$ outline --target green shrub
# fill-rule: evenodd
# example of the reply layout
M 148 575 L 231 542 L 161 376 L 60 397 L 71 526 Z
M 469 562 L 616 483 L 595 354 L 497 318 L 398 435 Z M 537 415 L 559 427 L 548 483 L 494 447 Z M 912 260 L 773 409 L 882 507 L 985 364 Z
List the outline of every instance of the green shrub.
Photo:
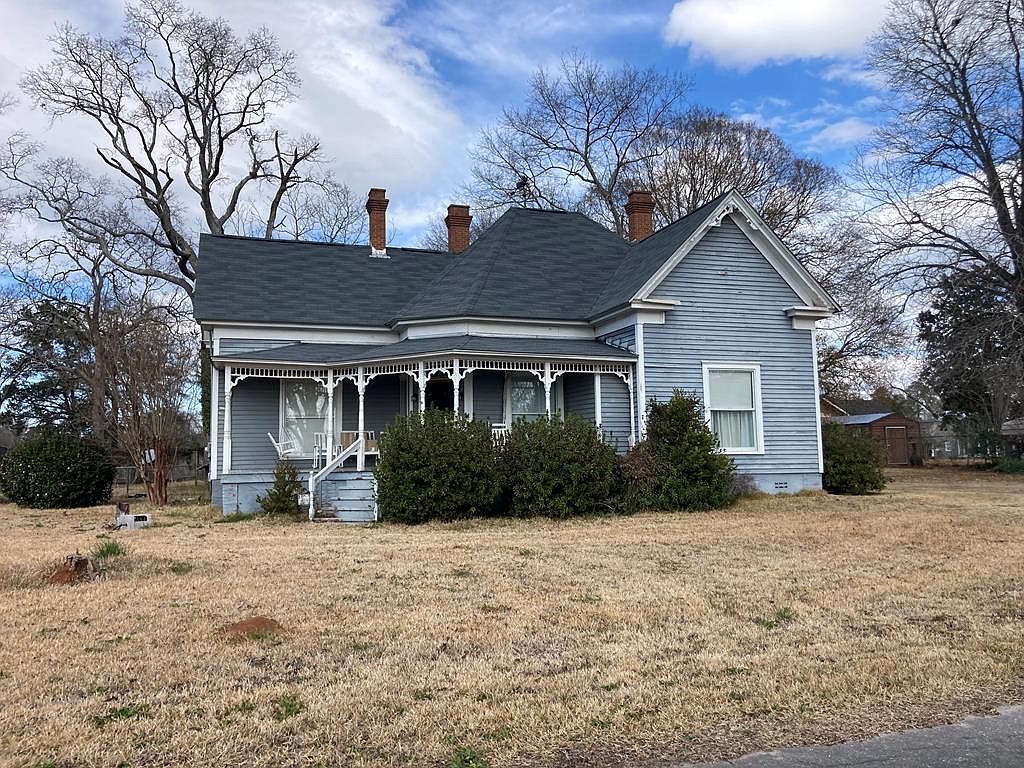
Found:
M 498 488 L 498 474 L 489 423 L 469 421 L 462 415 L 431 409 L 424 413 L 401 417 L 381 435 L 379 443 L 380 456 L 375 470 L 378 508 L 383 520 L 415 524 L 434 519 L 453 520 L 486 514 L 491 511 Z
M 20 506 L 38 508 L 71 508 L 92 506 L 110 501 L 116 469 L 109 453 L 91 441 L 71 434 L 54 433 L 28 439 L 6 453 L 0 461 L 0 488 L 5 496 Z
M 264 496 L 257 496 L 256 500 L 262 512 L 268 516 L 289 515 L 294 516 L 299 514 L 298 495 L 304 492 L 304 487 L 299 478 L 299 471 L 296 466 L 284 460 L 278 460 L 275 468 L 273 485 Z
M 648 405 L 646 438 L 619 463 L 620 492 L 624 505 L 631 509 L 637 508 L 696 511 L 726 507 L 734 501 L 735 471 L 732 459 L 719 451 L 717 439 L 706 423 L 700 399 L 677 390 L 667 402 L 651 401 Z
M 883 470 L 885 463 L 885 453 L 880 441 L 868 433 L 838 424 L 824 424 L 822 431 L 822 441 L 824 457 L 823 488 L 830 493 L 861 495 L 880 490 L 886 485 Z
M 1024 473 L 1024 458 L 1016 458 L 1004 457 L 997 460 L 991 465 L 990 469 L 996 472 L 1013 474 Z
M 500 451 L 503 495 L 510 514 L 520 517 L 540 515 L 562 518 L 591 513 L 607 507 L 612 488 L 615 466 L 615 450 L 602 442 L 595 426 L 576 415 L 570 414 L 563 419 L 543 417 L 531 422 L 519 421 L 512 426 Z

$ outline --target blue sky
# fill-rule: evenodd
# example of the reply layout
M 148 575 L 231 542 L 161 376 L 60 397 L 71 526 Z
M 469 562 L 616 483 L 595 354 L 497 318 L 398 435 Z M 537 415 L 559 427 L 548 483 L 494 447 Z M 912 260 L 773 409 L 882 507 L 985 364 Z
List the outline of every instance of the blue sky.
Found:
M 264 24 L 276 32 L 284 45 L 297 50 L 304 83 L 302 98 L 283 112 L 279 121 L 292 133 L 313 132 L 321 137 L 337 174 L 358 193 L 370 186 L 385 186 L 392 201 L 389 216 L 398 243 L 415 243 L 429 217 L 442 211 L 469 173 L 468 149 L 481 127 L 494 121 L 503 105 L 520 101 L 532 70 L 556 64 L 560 53 L 574 47 L 611 66 L 626 62 L 682 72 L 693 81 L 690 101 L 749 118 L 776 130 L 799 151 L 843 168 L 880 117 L 881 93 L 861 64 L 863 43 L 885 18 L 886 0 L 681 0 L 674 2 L 541 1 L 367 0 L 194 0 L 190 4 L 206 13 L 223 15 L 239 32 Z M 123 6 L 120 1 L 9 0 L 0 40 L 0 91 L 15 92 L 21 70 L 47 60 L 46 36 L 65 19 L 88 31 L 116 34 Z M 0 121 L 0 133 L 22 127 L 41 137 L 51 151 L 77 155 L 91 163 L 95 134 L 85 122 L 65 121 L 54 126 L 24 101 Z

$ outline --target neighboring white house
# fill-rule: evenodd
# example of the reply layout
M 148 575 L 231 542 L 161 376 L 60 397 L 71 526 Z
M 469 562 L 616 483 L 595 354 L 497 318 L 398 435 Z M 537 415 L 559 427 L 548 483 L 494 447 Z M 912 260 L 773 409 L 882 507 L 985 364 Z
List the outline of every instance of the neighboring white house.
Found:
M 814 323 L 836 311 L 836 305 L 737 192 L 728 192 L 667 227 L 652 233 L 653 201 L 649 193 L 633 192 L 627 205 L 631 240 L 625 241 L 579 213 L 511 208 L 472 245 L 468 245 L 470 214 L 465 206 L 448 207 L 449 252 L 385 246 L 385 191 L 374 188 L 369 194 L 370 246 L 344 245 L 203 235 L 194 307 L 212 358 L 211 478 L 213 499 L 227 513 L 253 511 L 280 455 L 299 464 L 311 490 L 309 506 L 351 521 L 373 516 L 371 474 L 377 436 L 400 414 L 432 407 L 457 410 L 501 430 L 517 419 L 573 412 L 596 423 L 607 441 L 623 452 L 643 436 L 646 402 L 670 397 L 675 388 L 698 393 L 723 448 L 763 491 L 820 488 L 822 467 Z

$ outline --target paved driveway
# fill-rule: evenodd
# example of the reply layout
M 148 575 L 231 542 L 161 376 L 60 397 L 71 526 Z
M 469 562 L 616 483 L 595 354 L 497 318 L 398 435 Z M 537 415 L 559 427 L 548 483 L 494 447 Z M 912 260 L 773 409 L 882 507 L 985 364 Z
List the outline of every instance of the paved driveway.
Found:
M 998 715 L 987 717 L 969 717 L 961 723 L 886 735 L 867 741 L 828 746 L 795 748 L 748 755 L 731 761 L 700 764 L 680 764 L 677 768 L 817 768 L 985 768 L 1024 768 L 1024 706 L 1000 708 Z

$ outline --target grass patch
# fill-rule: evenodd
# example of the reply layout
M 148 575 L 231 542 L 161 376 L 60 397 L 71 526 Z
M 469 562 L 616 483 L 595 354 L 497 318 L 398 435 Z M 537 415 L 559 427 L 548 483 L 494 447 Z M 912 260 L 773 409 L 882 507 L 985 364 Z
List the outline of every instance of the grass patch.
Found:
M 276 698 L 272 703 L 272 717 L 279 722 L 289 719 L 298 715 L 304 711 L 305 707 L 300 698 L 294 694 L 289 694 Z
M 96 544 L 92 549 L 90 553 L 91 558 L 98 563 L 113 558 L 127 556 L 129 551 L 127 547 L 119 541 L 111 539 L 107 539 Z
M 466 746 L 456 749 L 445 764 L 445 768 L 489 768 L 489 764 L 473 747 Z
M 793 621 L 795 617 L 793 610 L 789 606 L 778 608 L 772 615 L 759 617 L 754 619 L 754 623 L 761 627 L 770 631 L 777 630 Z
M 222 515 L 213 520 L 214 523 L 219 524 L 249 522 L 255 521 L 258 517 L 254 514 L 250 514 L 234 513 L 236 514 Z
M 234 716 L 248 714 L 255 712 L 257 708 L 256 703 L 247 697 L 238 702 L 222 709 L 217 716 L 224 724 L 230 724 L 234 722 Z
M 147 705 L 131 705 L 112 709 L 106 713 L 101 715 L 96 715 L 91 718 L 92 724 L 98 728 L 102 728 L 111 723 L 116 721 L 143 718 L 148 718 L 152 716 L 150 709 Z
M 180 562 L 175 562 L 170 565 L 169 570 L 176 575 L 184 575 L 190 573 L 194 570 L 194 566 L 191 562 L 185 561 L 178 561 Z
M 412 698 L 416 701 L 428 701 L 433 699 L 433 692 L 428 688 L 420 688 L 412 691 Z

